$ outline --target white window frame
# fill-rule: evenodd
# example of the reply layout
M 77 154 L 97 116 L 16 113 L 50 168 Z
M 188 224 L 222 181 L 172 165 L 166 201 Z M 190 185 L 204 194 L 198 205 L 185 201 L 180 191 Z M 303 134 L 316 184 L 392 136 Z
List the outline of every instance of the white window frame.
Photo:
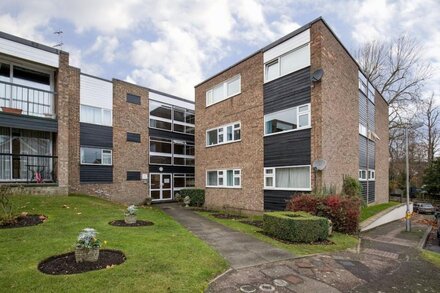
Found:
M 311 185 L 311 165 L 296 165 L 294 166 L 284 166 L 270 167 L 266 167 L 265 166 L 263 175 L 264 179 L 264 190 L 277 190 L 298 191 L 310 191 L 312 190 Z M 310 186 L 307 188 L 293 188 L 275 187 L 276 181 L 276 169 L 282 169 L 299 168 L 303 168 L 308 166 L 309 170 L 309 180 Z M 273 186 L 267 186 L 266 183 L 266 178 L 273 178 Z M 272 174 L 267 174 L 267 170 L 272 170 Z
M 359 169 L 359 173 L 358 176 L 359 181 L 366 181 L 367 179 L 367 170 L 365 169 Z
M 301 45 L 277 57 L 266 62 L 265 61 L 264 68 L 264 83 L 266 83 L 277 79 L 287 75 L 291 73 L 302 69 L 306 67 L 304 67 L 300 68 L 294 71 L 289 72 L 283 75 L 281 73 L 281 66 L 282 68 L 281 62 L 281 58 L 305 47 L 309 47 L 309 58 L 311 58 L 311 52 L 310 43 L 308 42 L 306 43 Z M 274 64 L 277 63 L 278 65 L 278 75 L 272 79 L 268 79 L 267 70 L 268 72 L 268 66 Z
M 80 149 L 80 164 L 83 165 L 87 165 L 106 166 L 112 166 L 112 160 L 113 162 L 112 154 L 112 150 L 110 149 L 106 149 L 93 147 L 81 146 Z M 101 150 L 101 164 L 87 163 L 83 163 L 84 154 L 83 151 L 84 148 L 92 149 L 96 149 Z M 109 151 L 110 153 L 110 164 L 104 164 L 103 161 L 103 155 L 104 151 Z
M 369 169 L 368 172 L 368 180 L 371 181 L 375 181 L 375 169 Z
M 154 165 L 180 166 L 186 166 L 191 167 L 195 166 L 195 161 L 193 165 L 189 165 L 185 164 L 183 165 L 179 164 L 175 164 L 174 158 L 184 158 L 186 163 L 186 159 L 190 159 L 195 160 L 195 156 L 188 155 L 184 154 L 185 155 L 179 154 L 175 154 L 175 144 L 185 145 L 185 153 L 186 151 L 186 146 L 189 145 L 194 147 L 195 149 L 195 144 L 186 141 L 167 139 L 166 138 L 150 137 L 149 140 L 149 147 L 150 149 L 151 141 L 156 142 L 169 143 L 171 146 L 171 153 L 153 152 L 149 151 L 149 164 Z M 151 161 L 151 156 L 158 156 L 167 157 L 171 158 L 171 164 L 153 163 Z
M 220 145 L 228 144 L 238 142 L 242 141 L 241 140 L 242 135 L 241 130 L 241 121 L 231 123 L 227 124 L 217 127 L 206 130 L 205 137 L 205 141 L 206 147 L 212 147 Z M 218 143 L 209 145 L 208 138 L 208 133 L 211 131 L 215 131 L 213 130 L 217 130 L 217 142 Z M 232 140 L 230 141 L 227 140 L 227 128 L 231 126 L 232 128 Z M 240 130 L 240 137 L 239 139 L 235 139 L 235 130 Z M 219 141 L 220 135 L 223 135 L 223 141 L 220 143 Z M 239 126 L 237 127 L 234 126 L 238 124 Z M 221 131 L 223 133 L 220 133 L 220 129 Z
M 359 181 L 375 181 L 375 169 L 359 169 Z M 362 176 L 361 174 L 362 172 Z
M 269 136 L 287 133 L 290 132 L 298 131 L 311 128 L 311 105 L 312 104 L 308 103 L 307 104 L 303 104 L 298 106 L 292 107 L 278 111 L 270 113 L 264 115 L 264 136 Z M 292 109 L 296 109 L 296 120 L 297 128 L 295 129 L 288 130 L 272 133 L 267 134 L 266 131 L 266 117 L 269 115 L 275 114 L 286 111 L 290 110 Z M 308 126 L 299 127 L 299 117 L 304 115 L 308 115 Z M 303 107 L 304 106 L 308 106 L 308 110 L 307 111 L 299 112 L 299 108 Z
M 85 123 L 97 125 L 110 126 L 112 126 L 113 122 L 113 111 L 110 109 L 97 107 L 84 104 L 80 104 L 80 122 Z M 84 121 L 84 117 L 82 117 L 81 112 L 81 108 L 83 107 L 88 107 L 90 108 L 99 109 L 101 113 L 100 116 L 100 123 L 96 123 L 92 122 Z M 110 124 L 105 124 L 104 121 L 104 113 L 105 111 L 109 111 L 110 113 Z
M 237 168 L 231 168 L 229 169 L 224 169 L 206 170 L 206 174 L 205 187 L 208 188 L 220 188 L 237 189 L 241 188 L 242 183 L 241 174 L 241 169 Z M 217 185 L 209 185 L 208 180 L 208 173 L 210 172 L 217 172 Z M 232 186 L 228 186 L 227 183 L 227 174 L 228 170 L 233 172 L 233 177 Z M 238 178 L 240 183 L 239 185 L 235 185 L 235 179 Z M 219 184 L 220 180 L 221 177 L 222 179 L 222 184 Z
M 173 176 L 173 188 L 174 192 L 179 191 L 182 189 L 194 189 L 195 187 L 196 186 L 189 187 L 187 184 L 188 179 L 192 179 L 191 178 L 195 179 L 195 174 L 191 173 L 174 173 Z M 176 187 L 174 186 L 176 177 L 177 178 L 183 178 L 184 180 L 184 187 Z
M 214 86 L 208 90 L 206 92 L 205 102 L 206 107 L 213 105 L 228 99 L 237 95 L 241 94 L 241 73 L 230 78 L 225 81 Z M 209 98 L 213 96 L 213 90 L 218 87 L 223 87 L 223 97 L 217 101 L 213 101 L 212 103 L 209 102 Z M 232 94 L 228 95 L 228 84 L 232 82 L 237 80 L 238 78 L 239 82 L 239 88 L 237 93 Z

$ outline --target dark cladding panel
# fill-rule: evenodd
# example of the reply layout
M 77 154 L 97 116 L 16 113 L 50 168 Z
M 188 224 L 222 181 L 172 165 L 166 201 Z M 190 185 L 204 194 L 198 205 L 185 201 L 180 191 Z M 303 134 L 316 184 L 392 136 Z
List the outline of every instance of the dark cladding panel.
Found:
M 295 131 L 284 133 L 264 137 L 264 166 L 267 167 L 300 165 L 310 165 L 311 161 L 311 129 L 307 129 L 303 130 Z
M 113 181 L 113 167 L 111 166 L 89 165 L 81 165 L 80 168 L 80 183 L 112 183 Z
M 139 171 L 127 171 L 127 179 L 125 180 L 130 181 L 140 181 L 141 179 L 141 172 Z
M 58 124 L 57 120 L 21 115 L 16 115 L 4 113 L 0 113 L 0 126 L 31 130 L 35 130 L 55 133 L 58 132 Z
M 141 141 L 141 135 L 138 133 L 133 133 L 127 132 L 127 141 L 130 142 L 135 142 L 140 143 Z
M 139 96 L 128 93 L 127 95 L 127 99 L 126 99 L 128 103 L 131 103 L 139 105 L 141 104 L 141 97 Z
M 310 103 L 311 99 L 311 95 L 310 66 L 264 84 L 264 114 L 275 112 L 303 104 Z
M 86 123 L 80 123 L 80 142 L 81 146 L 92 146 L 97 147 L 112 148 L 113 144 L 113 128 L 108 126 L 97 125 Z

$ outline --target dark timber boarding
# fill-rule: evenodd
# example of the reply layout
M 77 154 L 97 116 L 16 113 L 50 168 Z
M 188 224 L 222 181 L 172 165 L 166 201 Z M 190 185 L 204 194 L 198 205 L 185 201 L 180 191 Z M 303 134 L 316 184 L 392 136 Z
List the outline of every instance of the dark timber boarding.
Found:
M 113 167 L 111 166 L 89 165 L 81 165 L 80 168 L 80 182 L 83 183 L 112 183 L 113 181 Z
M 6 127 L 10 127 L 20 129 L 34 130 L 50 132 L 58 132 L 58 124 L 57 120 L 29 116 L 21 115 L 15 115 L 3 113 L 0 113 L 0 126 Z
M 158 165 L 150 165 L 149 168 L 149 172 L 152 173 L 187 173 L 194 174 L 194 167 L 182 166 L 159 165 Z M 161 166 L 163 169 L 161 172 L 159 169 Z
M 112 148 L 113 144 L 113 128 L 108 126 L 104 126 L 85 123 L 80 123 L 80 145 L 83 146 L 101 147 L 106 148 Z
M 311 129 L 301 130 L 278 134 L 264 137 L 264 166 L 269 167 L 303 165 L 311 165 Z M 289 108 L 305 104 L 310 103 L 311 99 L 310 83 L 310 66 L 264 84 L 264 114 L 268 114 Z M 295 194 L 295 191 L 271 190 L 264 190 L 264 210 L 285 210 L 287 201 Z
M 264 114 L 275 112 L 303 104 L 310 103 L 311 99 L 311 95 L 310 66 L 264 84 Z

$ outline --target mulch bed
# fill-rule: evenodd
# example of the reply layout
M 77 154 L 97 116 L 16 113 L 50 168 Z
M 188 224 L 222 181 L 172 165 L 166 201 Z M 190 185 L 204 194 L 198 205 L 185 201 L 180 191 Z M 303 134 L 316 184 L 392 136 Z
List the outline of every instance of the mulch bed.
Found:
M 123 220 L 115 220 L 108 223 L 113 226 L 126 227 L 133 227 L 146 226 L 150 226 L 154 225 L 154 223 L 149 221 L 139 220 L 136 221 L 136 223 L 130 224 L 127 223 Z
M 47 259 L 39 263 L 38 268 L 42 273 L 53 275 L 57 275 L 76 274 L 96 270 L 104 269 L 113 267 L 114 265 L 118 265 L 126 261 L 126 257 L 121 251 L 115 250 L 102 249 L 100 252 L 99 257 L 97 262 L 90 262 L 76 263 L 75 257 L 75 253 L 73 252 L 68 253 L 50 257 Z
M 247 217 L 239 215 L 228 214 L 218 213 L 214 213 L 210 215 L 220 219 L 229 219 L 236 220 L 243 219 L 247 218 Z
M 317 241 L 308 243 L 302 242 L 296 242 L 278 238 L 272 235 L 268 234 L 263 231 L 258 231 L 258 233 L 260 233 L 266 236 L 283 243 L 288 244 L 293 244 L 298 245 L 298 244 L 317 245 L 334 245 L 335 243 L 329 240 Z
M 243 220 L 239 222 L 254 226 L 259 228 L 263 228 L 263 221 L 261 220 Z
M 26 215 L 21 215 L 16 217 L 13 222 L 3 223 L 0 224 L 0 229 L 15 228 L 25 227 L 30 226 L 34 226 L 43 223 L 47 218 L 47 216 L 41 215 L 37 215 L 33 214 L 29 215 L 30 214 L 24 214 Z

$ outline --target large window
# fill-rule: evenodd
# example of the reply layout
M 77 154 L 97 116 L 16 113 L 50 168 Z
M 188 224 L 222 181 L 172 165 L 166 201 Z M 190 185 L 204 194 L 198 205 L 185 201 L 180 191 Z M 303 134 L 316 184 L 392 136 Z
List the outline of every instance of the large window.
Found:
M 222 170 L 211 170 L 207 171 L 206 183 L 206 187 L 210 187 L 231 188 L 241 188 L 241 169 L 224 169 Z
M 186 109 L 164 104 L 154 101 L 150 101 L 150 127 L 159 129 L 164 130 L 177 132 L 189 134 L 194 134 L 195 115 L 194 111 Z
M 241 76 L 237 75 L 226 81 L 222 83 L 217 85 L 211 89 L 206 92 L 206 107 L 211 105 L 227 99 L 240 93 L 241 93 Z
M 113 110 L 96 107 L 85 105 L 80 105 L 80 122 L 95 124 L 108 126 L 112 126 L 112 111 Z
M 174 190 L 179 190 L 185 188 L 194 188 L 195 186 L 195 178 L 194 174 L 174 174 L 173 182 L 174 184 Z
M 287 131 L 291 131 L 298 130 L 310 127 L 310 104 L 307 104 L 296 107 L 294 107 L 265 115 L 264 119 L 265 123 L 265 135 L 268 135 Z
M 158 138 L 151 137 L 150 140 L 150 164 L 170 165 L 187 166 L 195 166 L 194 157 L 194 144 L 190 142 L 183 141 Z
M 287 167 L 282 167 L 264 168 L 264 185 L 265 189 L 291 190 L 306 191 L 311 190 L 311 179 L 310 166 L 291 166 Z
M 112 165 L 112 150 L 106 149 L 95 148 L 85 147 L 81 147 L 81 164 L 98 165 Z
M 310 65 L 310 50 L 309 43 L 293 50 L 270 61 L 265 65 L 265 81 L 267 82 L 296 71 L 300 69 L 304 68 Z
M 207 130 L 206 135 L 206 146 L 211 146 L 235 142 L 241 140 L 241 122 L 236 122 L 230 124 L 224 125 L 214 129 Z

